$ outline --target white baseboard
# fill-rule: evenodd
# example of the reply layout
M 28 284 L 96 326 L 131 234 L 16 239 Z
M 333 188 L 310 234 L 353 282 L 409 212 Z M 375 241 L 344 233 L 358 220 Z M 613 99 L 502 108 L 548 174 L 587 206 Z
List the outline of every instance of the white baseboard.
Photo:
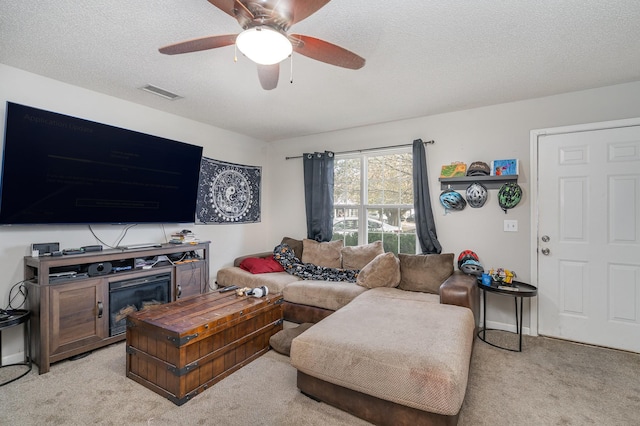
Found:
M 507 331 L 511 332 L 516 333 L 516 324 L 510 324 L 493 321 L 487 321 L 487 329 L 494 329 Z M 523 326 L 522 333 L 524 335 L 530 335 L 530 328 Z
M 3 357 L 2 360 L 2 365 L 5 366 L 9 364 L 20 363 L 26 362 L 25 361 L 25 357 L 26 355 L 24 351 L 19 352 L 11 354 Z

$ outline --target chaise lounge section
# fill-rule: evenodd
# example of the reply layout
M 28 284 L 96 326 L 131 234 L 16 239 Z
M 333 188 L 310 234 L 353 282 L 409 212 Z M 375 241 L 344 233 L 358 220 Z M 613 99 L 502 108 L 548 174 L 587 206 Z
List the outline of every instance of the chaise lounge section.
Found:
M 298 387 L 303 393 L 376 424 L 391 425 L 440 424 L 456 425 L 466 390 L 475 324 L 470 309 L 440 303 L 436 294 L 413 294 L 393 288 L 375 288 L 359 296 L 346 306 L 312 327 L 293 340 L 291 348 L 291 363 L 298 371 Z

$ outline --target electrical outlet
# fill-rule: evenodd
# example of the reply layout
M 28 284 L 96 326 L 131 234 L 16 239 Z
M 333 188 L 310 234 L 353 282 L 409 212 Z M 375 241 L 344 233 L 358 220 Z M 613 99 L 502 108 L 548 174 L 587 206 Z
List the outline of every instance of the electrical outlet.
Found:
M 518 221 L 516 220 L 504 220 L 504 232 L 517 232 L 518 230 Z

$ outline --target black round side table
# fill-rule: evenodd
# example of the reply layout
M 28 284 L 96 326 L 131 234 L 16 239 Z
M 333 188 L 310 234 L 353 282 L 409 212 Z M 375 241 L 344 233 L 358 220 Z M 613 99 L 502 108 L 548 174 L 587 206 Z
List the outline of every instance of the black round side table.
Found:
M 494 281 L 489 285 L 482 284 L 478 279 L 477 284 L 482 291 L 483 311 L 484 311 L 482 329 L 477 334 L 478 338 L 487 343 L 498 348 L 518 352 L 522 352 L 522 328 L 523 306 L 523 299 L 537 296 L 537 288 L 529 284 L 517 281 L 513 281 L 510 285 Z M 486 340 L 486 318 L 487 314 L 486 307 L 486 295 L 488 292 L 504 296 L 509 296 L 514 297 L 516 321 L 516 333 L 519 339 L 518 350 L 500 346 Z M 518 297 L 520 300 L 520 306 L 518 311 Z
M 18 309 L 20 310 L 4 310 L 0 311 L 0 341 L 1 343 L 2 331 L 4 330 L 21 324 L 25 324 L 25 357 L 26 355 L 25 362 L 2 365 L 2 345 L 0 344 L 0 368 L 23 365 L 29 367 L 26 371 L 13 379 L 0 383 L 1 387 L 23 377 L 31 371 L 32 367 L 32 360 L 30 348 L 30 311 Z

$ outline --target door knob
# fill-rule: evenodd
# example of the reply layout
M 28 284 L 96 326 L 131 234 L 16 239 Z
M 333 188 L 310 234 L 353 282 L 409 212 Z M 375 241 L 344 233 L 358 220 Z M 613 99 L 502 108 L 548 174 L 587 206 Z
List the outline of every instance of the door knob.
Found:
M 548 248 L 544 248 L 541 250 L 542 254 L 546 256 L 550 254 L 550 250 Z
M 547 242 L 550 241 L 550 237 L 546 235 L 542 236 L 541 238 L 543 242 Z

